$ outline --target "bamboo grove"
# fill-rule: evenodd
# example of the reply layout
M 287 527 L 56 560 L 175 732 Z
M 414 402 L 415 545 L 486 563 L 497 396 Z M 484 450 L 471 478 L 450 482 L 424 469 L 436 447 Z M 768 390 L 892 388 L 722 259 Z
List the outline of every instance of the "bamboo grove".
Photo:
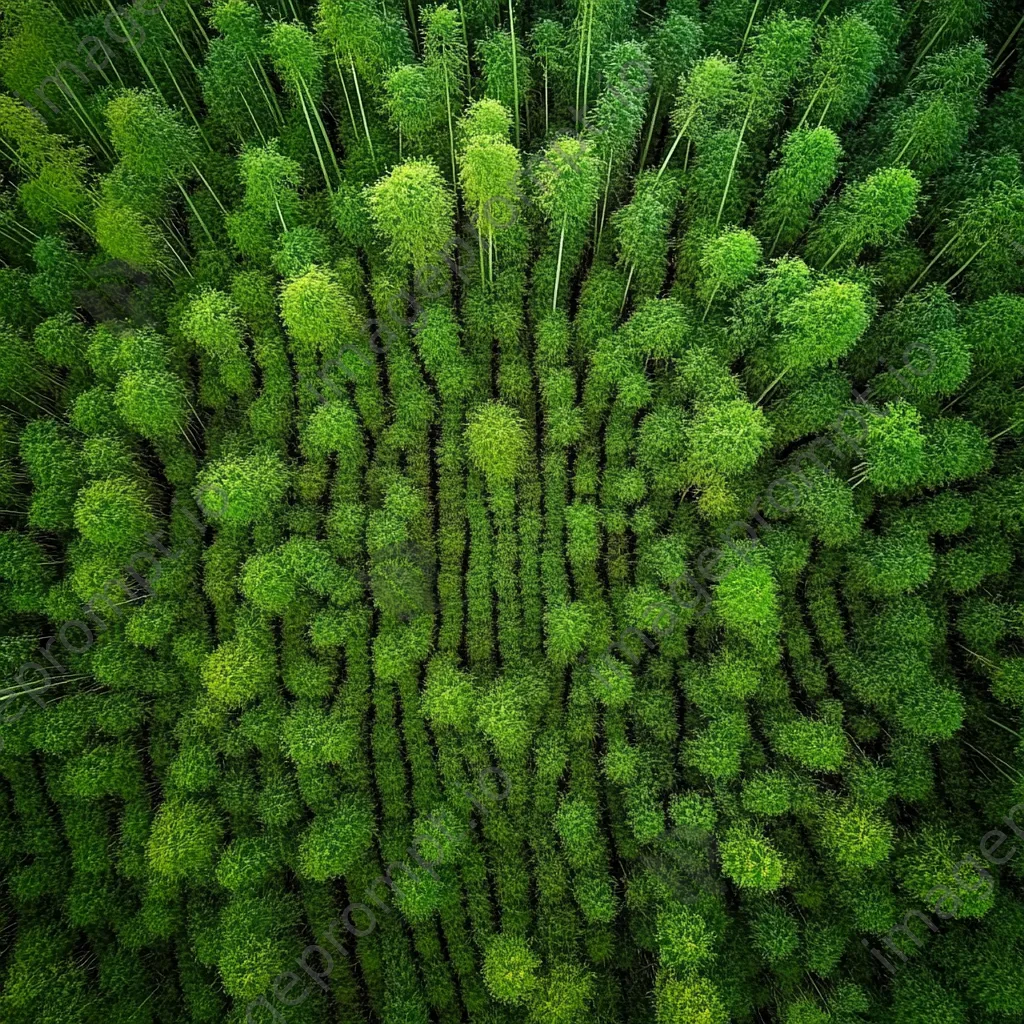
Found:
M 994 1024 L 1024 1020 L 1024 585 L 1024 395 L 1024 7 L 994 0 L 447 0 L 135 0 L 3 0 L 0 32 L 0 1020 L 14 1024 L 431 1024 Z

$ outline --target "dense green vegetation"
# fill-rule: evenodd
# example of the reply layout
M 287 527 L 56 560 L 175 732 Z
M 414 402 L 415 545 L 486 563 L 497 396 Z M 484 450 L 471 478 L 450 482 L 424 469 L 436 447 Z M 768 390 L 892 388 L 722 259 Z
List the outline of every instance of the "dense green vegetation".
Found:
M 1024 6 L 991 0 L 598 0 L 379 0 L 136 0 L 3 0 L 0 39 L 0 1018 L 7 1024 L 383 1023 L 388 1024 L 995 1024 L 1024 1021 L 1024 547 Z

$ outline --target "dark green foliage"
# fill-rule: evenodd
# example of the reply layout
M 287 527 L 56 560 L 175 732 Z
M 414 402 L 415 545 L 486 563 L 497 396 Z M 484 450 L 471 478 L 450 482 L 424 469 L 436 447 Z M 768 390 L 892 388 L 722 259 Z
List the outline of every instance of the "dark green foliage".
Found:
M 1024 205 L 1021 4 L 962 0 L 710 0 L 377 4 L 362 0 L 107 4 L 11 0 L 0 19 L 0 779 L 0 1018 L 11 1024 L 431 1024 L 1001 1024 L 1024 1020 L 1024 784 L 1024 565 Z

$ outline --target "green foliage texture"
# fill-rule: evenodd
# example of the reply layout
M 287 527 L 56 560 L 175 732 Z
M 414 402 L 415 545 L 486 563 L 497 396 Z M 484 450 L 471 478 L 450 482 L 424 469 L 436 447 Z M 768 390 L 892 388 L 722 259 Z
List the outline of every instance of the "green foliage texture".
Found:
M 24 1024 L 1024 1024 L 1024 3 L 1007 0 L 137 0 L 0 0 L 0 1023 Z

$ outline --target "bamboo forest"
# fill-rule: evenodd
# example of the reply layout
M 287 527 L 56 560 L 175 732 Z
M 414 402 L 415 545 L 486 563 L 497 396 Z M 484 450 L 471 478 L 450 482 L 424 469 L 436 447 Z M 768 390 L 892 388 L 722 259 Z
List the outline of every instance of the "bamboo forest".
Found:
M 0 1023 L 38 1024 L 1024 1024 L 1024 1 L 984 0 L 0 0 Z

